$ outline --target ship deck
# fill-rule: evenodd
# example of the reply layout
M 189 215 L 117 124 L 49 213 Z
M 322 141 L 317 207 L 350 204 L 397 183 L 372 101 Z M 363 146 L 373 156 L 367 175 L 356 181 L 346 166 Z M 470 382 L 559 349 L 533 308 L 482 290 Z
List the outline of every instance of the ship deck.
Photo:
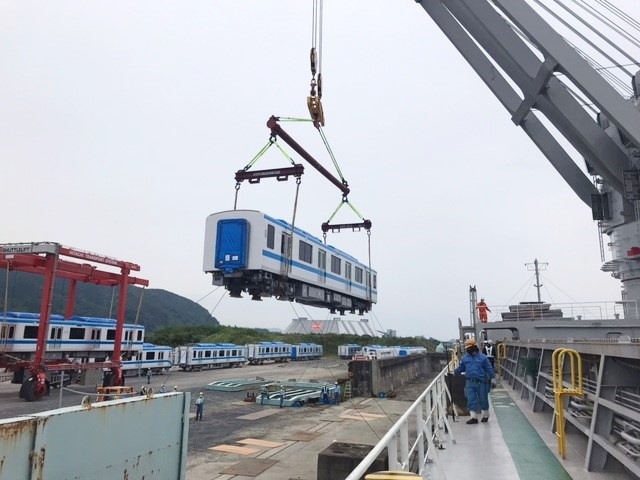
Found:
M 412 402 L 391 399 L 356 398 L 338 406 L 320 407 L 311 412 L 303 409 L 275 409 L 269 407 L 263 412 L 275 412 L 269 418 L 271 422 L 279 424 L 281 428 L 267 428 L 268 434 L 260 435 L 260 442 L 247 439 L 242 445 L 228 445 L 222 450 L 214 449 L 197 465 L 188 465 L 187 480 L 316 480 L 318 454 L 335 442 L 374 445 Z M 452 434 L 441 438 L 441 448 L 424 477 L 433 480 L 448 480 L 471 476 L 495 480 L 534 479 L 626 480 L 632 477 L 624 473 L 601 473 L 587 472 L 584 468 L 585 446 L 579 443 L 580 438 L 571 438 L 567 445 L 566 459 L 561 459 L 557 453 L 557 438 L 550 430 L 551 415 L 530 412 L 529 404 L 517 398 L 512 389 L 499 387 L 491 392 L 490 422 L 467 426 L 468 417 L 449 418 Z M 284 416 L 294 421 L 281 422 Z

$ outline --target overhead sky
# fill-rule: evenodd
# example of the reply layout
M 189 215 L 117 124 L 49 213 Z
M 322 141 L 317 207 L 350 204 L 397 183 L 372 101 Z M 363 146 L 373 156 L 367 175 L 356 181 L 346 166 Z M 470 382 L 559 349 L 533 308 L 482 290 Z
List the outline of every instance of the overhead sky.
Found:
M 272 116 L 308 118 L 306 103 L 310 79 L 309 54 L 312 38 L 312 0 L 254 0 L 168 2 L 148 1 L 112 1 L 0 2 L 0 137 L 2 221 L 0 243 L 51 241 L 137 263 L 151 285 L 199 301 L 224 325 L 285 329 L 293 317 L 331 318 L 327 311 L 270 299 L 259 302 L 227 298 L 202 271 L 204 224 L 208 214 L 234 208 L 235 172 L 245 166 L 268 141 L 267 119 Z M 368 317 L 378 330 L 396 329 L 400 336 L 417 335 L 446 339 L 457 336 L 457 321 L 469 322 L 469 286 L 474 284 L 491 307 L 536 300 L 532 274 L 524 265 L 537 259 L 549 265 L 543 273 L 543 299 L 552 302 L 619 301 L 620 283 L 602 271 L 598 229 L 588 208 L 576 196 L 418 4 L 411 0 L 327 0 L 324 5 L 322 55 L 324 131 L 341 171 L 351 188 L 350 202 L 372 223 L 370 261 L 379 274 L 379 302 Z M 341 202 L 341 192 L 306 164 L 297 206 L 296 225 L 321 237 L 320 226 Z M 241 185 L 237 208 L 255 209 L 291 221 L 296 183 L 265 180 L 257 185 Z M 282 123 L 283 127 L 330 171 L 336 172 L 316 130 L 308 123 Z M 328 235 L 328 242 L 367 262 L 367 234 L 343 232 Z M 288 161 L 273 147 L 256 163 L 255 169 L 285 166 Z M 640 18 L 639 1 L 614 1 L 634 18 Z M 353 211 L 343 208 L 334 222 L 359 222 Z M 305 163 L 284 145 L 297 162 Z

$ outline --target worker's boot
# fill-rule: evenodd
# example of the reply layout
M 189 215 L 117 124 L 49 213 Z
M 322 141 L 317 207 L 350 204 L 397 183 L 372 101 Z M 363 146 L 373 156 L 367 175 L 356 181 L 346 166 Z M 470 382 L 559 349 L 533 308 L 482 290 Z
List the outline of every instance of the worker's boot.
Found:
M 470 412 L 471 419 L 466 422 L 468 424 L 478 424 L 478 421 L 476 417 L 476 412 Z
M 482 410 L 482 417 L 481 422 L 485 423 L 488 422 L 489 418 L 489 411 L 487 410 Z

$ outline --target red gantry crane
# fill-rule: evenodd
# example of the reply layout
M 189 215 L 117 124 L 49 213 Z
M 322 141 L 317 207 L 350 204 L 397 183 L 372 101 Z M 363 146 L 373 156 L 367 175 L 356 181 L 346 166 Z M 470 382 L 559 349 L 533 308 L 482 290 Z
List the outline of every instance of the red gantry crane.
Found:
M 47 371 L 59 371 L 98 368 L 107 368 L 112 371 L 108 381 L 110 385 L 122 385 L 121 360 L 121 349 L 128 285 L 148 286 L 148 280 L 130 276 L 131 272 L 140 271 L 140 266 L 130 262 L 122 261 L 102 255 L 50 242 L 32 243 L 0 244 L 0 268 L 44 275 L 36 349 L 32 361 L 18 361 L 0 353 L 0 367 L 4 367 L 11 371 L 29 371 L 21 390 L 21 396 L 29 400 L 40 399 L 47 391 Z M 115 287 L 119 285 L 119 291 L 114 344 L 114 350 L 110 361 L 95 363 L 76 364 L 64 359 L 46 360 L 46 345 L 49 322 L 51 314 L 55 278 L 69 279 L 69 284 L 64 319 L 73 317 L 77 281 Z M 93 264 L 105 265 L 119 270 L 119 272 L 111 272 L 101 269 Z M 69 258 L 83 260 L 83 263 L 74 262 Z

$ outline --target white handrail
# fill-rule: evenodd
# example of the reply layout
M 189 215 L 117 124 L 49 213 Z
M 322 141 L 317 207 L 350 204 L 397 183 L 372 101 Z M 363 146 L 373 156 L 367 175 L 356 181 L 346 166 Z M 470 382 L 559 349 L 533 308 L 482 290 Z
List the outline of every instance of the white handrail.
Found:
M 417 459 L 417 473 L 424 476 L 427 463 L 434 461 L 437 454 L 437 447 L 440 443 L 441 435 L 448 435 L 452 443 L 456 443 L 447 416 L 447 401 L 451 396 L 446 384 L 446 378 L 447 372 L 452 372 L 449 365 L 439 373 L 420 396 L 374 447 L 369 453 L 345 480 L 358 480 L 364 476 L 370 466 L 387 447 L 389 470 L 410 471 L 410 460 Z M 411 418 L 415 419 L 413 424 L 409 423 Z

